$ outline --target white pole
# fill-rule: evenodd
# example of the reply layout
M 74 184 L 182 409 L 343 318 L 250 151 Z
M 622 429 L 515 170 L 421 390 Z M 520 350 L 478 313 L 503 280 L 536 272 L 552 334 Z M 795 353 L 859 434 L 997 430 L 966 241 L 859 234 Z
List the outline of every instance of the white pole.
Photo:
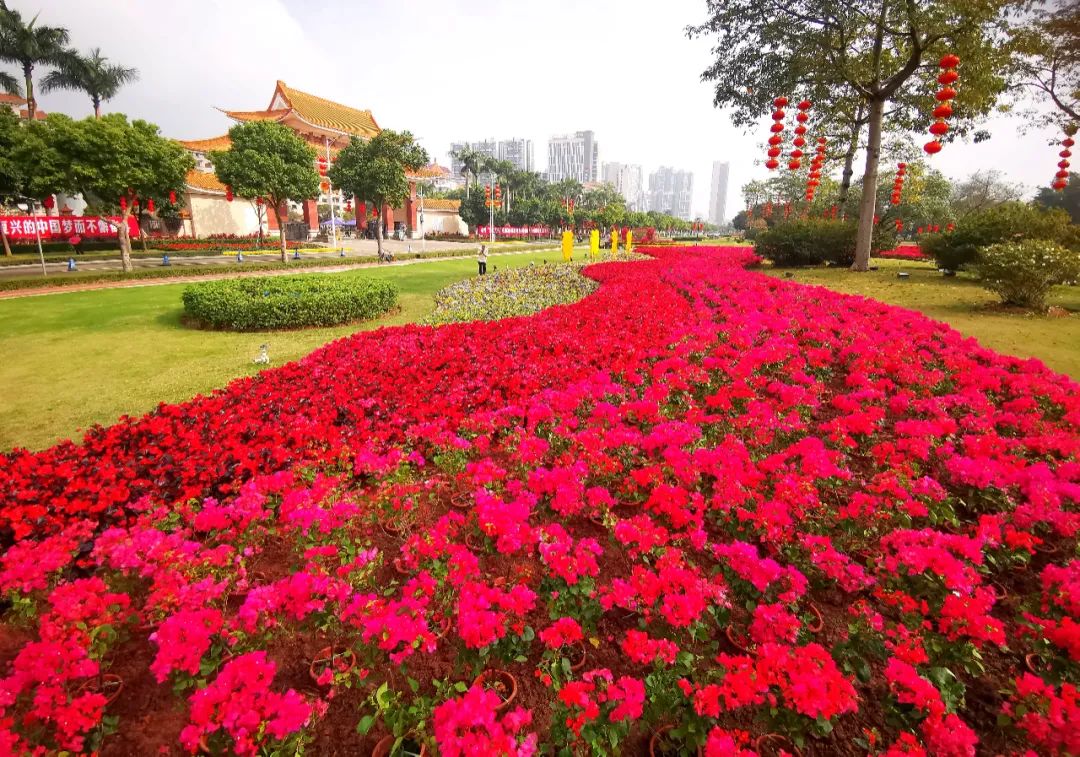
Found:
M 495 240 L 494 217 L 495 195 L 495 183 L 492 179 L 490 183 L 489 230 L 489 241 L 493 244 Z
M 334 203 L 333 186 L 328 176 L 326 178 L 328 186 L 328 195 L 330 210 L 331 229 L 332 239 L 332 250 L 336 250 L 337 246 L 336 231 L 336 224 Z M 329 141 L 328 137 L 324 137 L 326 160 L 327 169 L 330 165 L 330 156 Z
M 41 238 L 36 219 L 36 203 L 28 203 L 31 209 L 37 244 L 43 275 L 47 277 L 47 270 L 43 252 Z

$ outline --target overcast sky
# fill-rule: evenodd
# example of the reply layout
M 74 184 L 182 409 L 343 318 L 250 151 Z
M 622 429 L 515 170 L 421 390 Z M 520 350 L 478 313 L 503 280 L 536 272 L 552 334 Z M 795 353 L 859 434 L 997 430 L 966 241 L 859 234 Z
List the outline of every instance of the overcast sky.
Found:
M 741 184 L 767 174 L 760 161 L 767 124 L 748 134 L 732 127 L 724 111 L 712 107 L 710 86 L 699 79 L 709 60 L 709 41 L 687 40 L 683 28 L 704 18 L 705 0 L 545 0 L 536 3 L 519 0 L 187 0 L 8 0 L 9 5 L 30 14 L 41 11 L 41 23 L 67 26 L 76 48 L 101 47 L 107 56 L 141 71 L 141 79 L 104 107 L 157 122 L 167 136 L 190 139 L 224 134 L 231 122 L 216 109 L 262 109 L 268 105 L 276 81 L 372 112 L 382 127 L 412 130 L 436 160 L 447 165 L 450 141 L 518 137 L 533 138 L 538 170 L 545 169 L 548 136 L 592 128 L 600 144 L 600 160 L 643 164 L 646 174 L 663 164 L 695 172 L 694 211 L 707 211 L 712 160 L 731 162 L 727 216 L 739 210 Z M 930 163 L 955 179 L 979 168 L 999 168 L 1031 191 L 1050 182 L 1058 161 L 1047 131 L 1016 135 L 1017 119 L 991 120 L 992 140 L 979 145 L 951 144 Z M 91 113 L 89 101 L 78 94 L 54 93 L 38 98 L 42 108 L 78 116 Z

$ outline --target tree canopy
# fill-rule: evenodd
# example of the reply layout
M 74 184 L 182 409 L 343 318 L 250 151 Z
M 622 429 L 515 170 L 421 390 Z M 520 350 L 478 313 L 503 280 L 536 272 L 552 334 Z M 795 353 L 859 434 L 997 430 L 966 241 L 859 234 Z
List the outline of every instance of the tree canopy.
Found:
M 298 201 L 316 197 L 319 192 L 319 176 L 315 168 L 316 150 L 287 127 L 273 122 L 250 122 L 234 125 L 229 132 L 231 143 L 230 150 L 211 152 L 209 156 L 219 180 L 226 184 L 236 196 L 248 199 L 264 198 L 270 206 L 278 223 L 282 263 L 287 261 L 287 244 L 284 232 L 282 207 L 290 200 Z
M 406 176 L 406 170 L 418 170 L 429 162 L 428 152 L 415 142 L 413 135 L 407 131 L 401 132 L 385 129 L 369 140 L 353 138 L 339 154 L 329 172 L 329 177 L 336 187 L 353 196 L 356 201 L 373 204 L 380 218 L 376 235 L 379 257 L 383 258 L 381 216 L 383 206 L 401 206 L 410 195 L 409 182 Z
M 857 132 L 867 127 L 865 168 L 855 269 L 865 270 L 869 260 L 882 133 L 930 124 L 929 109 L 922 103 L 932 103 L 938 59 L 947 53 L 959 55 L 964 67 L 955 107 L 965 118 L 987 112 L 1005 86 L 1010 57 L 1005 45 L 1008 13 L 1017 5 L 1013 0 L 982 0 L 963 4 L 944 0 L 860 0 L 838 3 L 828 0 L 708 0 L 709 15 L 705 22 L 688 30 L 690 34 L 715 37 L 714 64 L 703 73 L 703 79 L 715 83 L 714 104 L 734 109 L 736 123 L 749 126 L 766 113 L 777 96 L 818 98 L 824 106 L 817 112 L 846 114 L 823 123 L 846 124 Z
M 85 56 L 73 51 L 68 51 L 59 59 L 57 69 L 46 75 L 41 82 L 42 93 L 58 90 L 84 91 L 89 97 L 96 117 L 101 116 L 101 104 L 113 98 L 125 84 L 136 81 L 139 75 L 137 69 L 126 67 L 113 63 L 102 53 L 100 48 L 94 48 Z

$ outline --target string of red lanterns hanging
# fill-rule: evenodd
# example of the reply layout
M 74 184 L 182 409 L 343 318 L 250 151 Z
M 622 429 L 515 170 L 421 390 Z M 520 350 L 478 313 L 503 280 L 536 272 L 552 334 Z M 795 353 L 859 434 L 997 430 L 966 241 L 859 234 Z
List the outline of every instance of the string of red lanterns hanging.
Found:
M 818 137 L 815 151 L 815 155 L 811 162 L 807 180 L 806 193 L 806 198 L 807 202 L 813 202 L 817 187 L 820 185 L 821 172 L 825 161 L 827 141 L 825 137 Z
M 1061 159 L 1058 163 L 1059 170 L 1055 175 L 1055 180 L 1052 184 L 1052 188 L 1057 191 L 1063 191 L 1068 185 L 1070 164 L 1069 159 L 1072 155 L 1071 148 L 1075 143 L 1073 137 L 1076 133 L 1078 129 L 1076 124 L 1069 123 L 1064 127 L 1065 137 L 1060 143 L 1063 149 L 1058 153 Z
M 891 199 L 891 204 L 894 206 L 899 205 L 901 200 L 903 187 L 905 181 L 907 164 L 903 162 L 898 163 Z
M 769 147 L 767 153 L 768 159 L 764 165 L 770 170 L 774 170 L 780 167 L 779 157 L 783 151 L 782 147 L 783 141 L 782 133 L 785 128 L 783 122 L 786 114 L 783 109 L 788 103 L 788 98 L 781 96 L 773 101 L 774 109 L 772 116 L 773 123 L 770 128 L 772 134 L 768 141 Z
M 225 197 L 228 202 L 232 202 L 234 198 L 233 191 L 231 185 L 226 185 L 225 191 Z
M 800 168 L 803 155 L 802 147 L 806 145 L 805 136 L 807 130 L 806 123 L 809 119 L 808 111 L 811 109 L 812 105 L 809 100 L 804 99 L 798 103 L 796 107 L 798 111 L 796 117 L 797 125 L 794 130 L 795 136 L 793 143 L 794 149 L 789 154 L 790 160 L 788 164 L 788 168 L 794 171 Z
M 928 130 L 935 138 L 924 145 L 925 152 L 931 155 L 940 152 L 943 146 L 940 138 L 949 131 L 947 119 L 953 116 L 952 101 L 956 98 L 957 92 L 953 85 L 958 81 L 959 75 L 955 69 L 959 65 L 960 59 L 954 54 L 950 53 L 942 57 L 939 62 L 939 67 L 943 70 L 937 80 L 942 88 L 935 93 L 935 98 L 938 103 L 931 115 L 936 119 Z

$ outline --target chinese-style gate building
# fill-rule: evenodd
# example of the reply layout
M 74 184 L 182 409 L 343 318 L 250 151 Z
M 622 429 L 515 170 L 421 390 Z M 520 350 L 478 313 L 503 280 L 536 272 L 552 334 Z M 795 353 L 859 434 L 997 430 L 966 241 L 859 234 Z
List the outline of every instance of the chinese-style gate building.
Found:
M 328 149 L 332 160 L 352 138 L 370 139 L 381 131 L 370 110 L 359 110 L 294 89 L 279 80 L 266 110 L 248 111 L 222 110 L 227 116 L 237 122 L 272 121 L 285 125 L 316 149 L 318 157 L 324 157 Z M 227 134 L 202 140 L 179 141 L 196 159 L 196 169 L 187 175 L 185 197 L 192 236 L 206 236 L 214 234 L 251 235 L 259 230 L 258 214 L 253 203 L 238 198 L 232 202 L 226 201 L 226 188 L 215 176 L 208 155 L 211 151 L 228 149 L 231 144 Z M 417 182 L 441 177 L 447 170 L 432 164 L 410 176 L 409 197 L 402 208 L 383 207 L 383 216 L 388 232 L 393 232 L 396 222 L 404 223 L 407 236 L 419 236 Z M 311 236 L 319 230 L 318 203 L 329 203 L 329 193 L 325 191 L 319 199 L 302 200 L 303 218 Z M 272 212 L 264 212 L 268 230 L 277 231 L 276 221 Z M 361 204 L 355 209 L 358 219 L 373 212 Z M 342 208 L 340 195 L 334 189 L 336 213 L 339 217 Z

